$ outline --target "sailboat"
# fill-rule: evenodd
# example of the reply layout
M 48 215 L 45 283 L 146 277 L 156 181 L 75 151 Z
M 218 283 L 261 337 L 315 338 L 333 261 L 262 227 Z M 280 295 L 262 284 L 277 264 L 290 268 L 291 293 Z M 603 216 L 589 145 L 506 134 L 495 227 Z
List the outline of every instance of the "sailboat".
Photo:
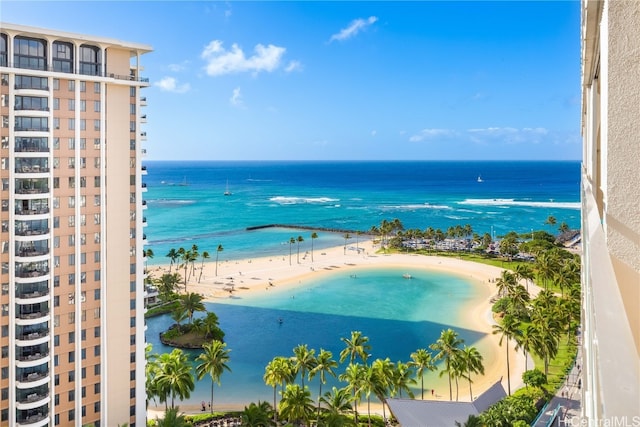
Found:
M 484 182 L 484 181 L 481 176 L 482 175 L 478 175 L 477 182 L 480 183 Z
M 229 189 L 228 181 L 227 179 L 226 188 L 224 194 L 224 196 L 231 196 L 232 194 L 230 190 Z

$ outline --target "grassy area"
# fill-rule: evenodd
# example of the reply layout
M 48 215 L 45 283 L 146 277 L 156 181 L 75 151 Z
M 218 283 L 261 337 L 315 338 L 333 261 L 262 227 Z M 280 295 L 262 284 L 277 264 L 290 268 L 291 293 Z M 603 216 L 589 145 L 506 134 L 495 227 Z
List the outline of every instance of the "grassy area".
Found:
M 563 335 L 560 340 L 558 353 L 556 357 L 550 361 L 549 366 L 547 379 L 549 392 L 553 393 L 561 387 L 567 374 L 570 370 L 574 363 L 577 352 L 577 344 L 575 336 L 572 335 L 568 343 L 567 341 L 568 335 Z M 536 368 L 543 372 L 544 372 L 544 361 L 536 356 L 532 354 L 532 357 Z
M 178 300 L 174 300 L 167 303 L 164 303 L 160 305 L 149 308 L 145 314 L 145 318 L 148 318 L 164 314 L 173 312 L 178 307 L 180 303 Z

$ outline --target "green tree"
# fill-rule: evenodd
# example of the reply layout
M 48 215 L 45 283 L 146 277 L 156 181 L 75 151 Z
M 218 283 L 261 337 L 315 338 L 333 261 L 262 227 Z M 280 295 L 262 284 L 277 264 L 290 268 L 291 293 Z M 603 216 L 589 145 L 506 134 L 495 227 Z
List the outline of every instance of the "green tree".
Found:
M 366 367 L 357 363 L 350 363 L 346 368 L 344 373 L 338 376 L 339 380 L 347 383 L 346 389 L 353 395 L 352 401 L 354 404 L 354 412 L 355 424 L 358 425 L 358 412 L 357 408 L 363 392 L 365 376 L 366 374 Z
M 167 301 L 171 299 L 172 295 L 175 293 L 178 288 L 181 278 L 178 273 L 169 274 L 165 273 L 159 278 L 154 280 L 154 283 L 157 287 L 163 301 Z
M 301 379 L 301 385 L 304 389 L 304 379 L 306 375 L 306 372 L 310 372 L 315 366 L 316 362 L 314 349 L 308 349 L 307 344 L 296 346 L 293 350 L 294 355 L 291 360 L 295 374 L 300 373 Z
M 382 404 L 383 414 L 383 418 L 386 422 L 386 416 L 385 403 L 386 399 L 394 387 L 394 376 L 396 372 L 396 365 L 388 358 L 383 359 L 377 359 L 371 364 L 372 374 L 371 382 L 373 387 L 373 391 L 378 399 Z
M 199 311 L 205 311 L 206 309 L 203 303 L 203 298 L 200 294 L 194 293 L 188 293 L 181 296 L 179 301 L 181 306 L 188 316 L 190 325 L 192 323 L 193 317 L 194 312 Z
M 209 373 L 211 380 L 211 406 L 210 404 L 211 413 L 213 413 L 213 403 L 214 383 L 220 384 L 220 378 L 224 370 L 231 371 L 228 365 L 230 350 L 226 349 L 226 344 L 216 340 L 214 340 L 209 343 L 205 343 L 203 346 L 203 352 L 195 360 L 201 362 L 195 367 L 196 371 L 197 379 L 200 380 Z
M 410 398 L 414 398 L 414 396 L 410 386 L 415 383 L 415 379 L 413 377 L 413 372 L 409 364 L 404 362 L 398 361 L 395 366 L 392 377 L 393 393 L 398 394 L 401 398 L 403 390 L 407 393 Z
M 336 374 L 334 370 L 338 365 L 336 361 L 333 358 L 332 352 L 321 348 L 316 358 L 314 367 L 309 372 L 309 378 L 311 381 L 317 374 L 319 377 L 318 410 L 318 419 L 320 416 L 320 405 L 322 394 L 322 385 L 326 383 L 326 374 L 336 377 Z
M 314 260 L 314 240 L 318 238 L 318 234 L 316 232 L 312 232 L 311 235 L 311 257 L 312 263 Z
M 181 322 L 188 318 L 188 314 L 185 309 L 184 306 L 180 305 L 181 306 L 176 307 L 176 309 L 171 312 L 171 318 L 175 321 L 179 331 L 180 329 L 181 331 Z
M 329 427 L 342 427 L 348 424 L 347 418 L 345 417 L 344 413 L 351 412 L 353 408 L 351 405 L 352 398 L 349 391 L 345 388 L 341 388 L 339 389 L 334 386 L 331 391 L 325 393 L 320 400 L 326 406 L 326 413 L 324 419 L 324 426 Z
M 416 376 L 420 378 L 421 384 L 421 399 L 424 400 L 424 377 L 425 371 L 435 371 L 436 367 L 431 353 L 426 349 L 418 349 L 410 355 L 411 360 L 411 364 L 416 370 Z
M 515 268 L 514 272 L 518 281 L 521 280 L 525 280 L 525 285 L 528 293 L 528 288 L 530 280 L 533 284 L 534 277 L 534 273 L 532 269 L 529 265 L 525 264 L 518 264 Z
M 280 414 L 282 418 L 292 423 L 302 423 L 307 424 L 309 420 L 313 415 L 314 409 L 314 405 L 307 387 L 303 388 L 296 384 L 288 384 L 283 392 L 280 407 Z
M 167 254 L 166 257 L 170 258 L 170 265 L 169 274 L 171 274 L 171 269 L 174 264 L 179 260 L 181 256 L 180 255 L 176 250 L 175 248 L 171 248 Z
M 278 408 L 276 398 L 276 394 L 277 386 L 282 386 L 287 383 L 290 383 L 293 379 L 295 377 L 293 367 L 289 359 L 284 357 L 278 356 L 269 362 L 265 368 L 265 373 L 263 378 L 265 382 L 265 384 L 273 387 L 274 411 L 274 422 L 277 423 L 277 418 Z
M 466 369 L 468 376 L 467 378 L 469 382 L 470 400 L 473 401 L 473 397 L 471 385 L 472 383 L 472 374 L 479 374 L 484 375 L 483 357 L 480 353 L 477 348 L 473 346 L 469 347 L 465 345 L 462 349 L 460 353 L 460 359 L 462 364 Z
M 303 237 L 299 235 L 296 239 L 297 245 L 297 261 L 298 265 L 300 263 L 299 258 L 300 247 L 300 243 L 304 241 L 304 239 Z
M 430 349 L 437 352 L 434 357 L 434 361 L 444 360 L 445 368 L 438 374 L 441 376 L 446 372 L 448 376 L 450 395 L 450 400 L 452 400 L 452 363 L 460 349 L 460 347 L 464 341 L 458 337 L 458 333 L 451 329 L 447 329 L 442 331 L 440 336 L 436 342 L 430 345 Z
M 345 242 L 344 245 L 344 253 L 346 256 L 347 242 L 348 240 L 352 238 L 350 234 L 348 233 L 344 233 L 343 236 Z
M 208 251 L 203 251 L 201 255 L 202 259 L 202 260 L 199 277 L 198 278 L 198 283 L 202 282 L 201 281 L 202 276 L 204 268 L 204 264 L 205 260 L 210 258 L 210 253 L 209 255 Z
M 275 426 L 272 416 L 273 409 L 268 402 L 260 402 L 259 400 L 258 404 L 252 402 L 249 406 L 245 406 L 243 411 L 240 416 L 242 421 L 241 422 L 241 427 L 264 427 Z
M 556 218 L 555 217 L 550 215 L 550 217 L 549 215 L 545 221 L 545 224 L 552 226 L 555 226 L 557 222 Z
M 461 423 L 456 421 L 455 424 L 456 427 L 483 427 L 484 425 L 480 417 L 472 415 L 468 415 L 467 421 L 462 424 Z
M 170 353 L 161 354 L 158 358 L 158 370 L 155 379 L 160 390 L 164 390 L 166 394 L 171 396 L 171 409 L 175 408 L 175 398 L 177 397 L 181 400 L 190 398 L 190 393 L 195 389 L 194 378 L 186 355 L 181 349 L 175 349 Z
M 178 407 L 172 408 L 166 410 L 163 418 L 156 418 L 157 427 L 186 427 L 189 425 L 186 420 L 184 414 L 180 413 Z
M 296 241 L 294 237 L 291 237 L 289 240 L 289 250 L 290 252 L 289 263 L 291 266 L 292 249 L 292 245 L 296 243 Z
M 528 388 L 529 386 L 536 387 L 540 387 L 547 383 L 546 375 L 536 368 L 532 370 L 528 370 L 523 373 L 522 378 L 524 383 Z
M 369 352 L 372 347 L 368 344 L 369 338 L 365 336 L 364 337 L 360 331 L 352 331 L 350 339 L 342 337 L 341 340 L 345 343 L 346 347 L 340 352 L 340 363 L 343 363 L 348 357 L 350 363 L 353 363 L 356 357 L 360 357 L 365 364 L 369 356 Z
M 510 369 L 509 350 L 508 341 L 512 339 L 515 340 L 517 350 L 517 343 L 520 333 L 520 322 L 510 315 L 506 315 L 499 324 L 493 324 L 493 334 L 500 334 L 499 345 L 502 346 L 503 341 L 505 342 L 507 365 L 508 395 L 511 395 L 510 382 Z
M 215 276 L 217 276 L 218 272 L 218 263 L 219 255 L 224 249 L 222 245 L 220 244 L 219 244 L 216 250 L 215 270 Z

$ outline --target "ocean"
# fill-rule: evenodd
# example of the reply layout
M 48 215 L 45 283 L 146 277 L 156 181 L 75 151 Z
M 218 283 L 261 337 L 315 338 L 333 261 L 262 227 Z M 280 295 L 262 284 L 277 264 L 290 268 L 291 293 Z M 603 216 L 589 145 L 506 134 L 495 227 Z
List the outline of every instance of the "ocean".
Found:
M 558 231 L 544 222 L 550 215 L 576 229 L 580 223 L 579 185 L 580 162 L 268 162 L 145 162 L 149 174 L 144 177 L 148 244 L 155 254 L 148 264 L 169 263 L 165 255 L 171 248 L 190 248 L 193 244 L 215 256 L 217 245 L 223 245 L 221 260 L 288 254 L 290 238 L 300 236 L 310 245 L 310 230 L 290 228 L 268 228 L 250 231 L 246 228 L 272 224 L 366 231 L 385 220 L 400 219 L 405 228 L 442 228 L 470 224 L 475 232 L 499 236 L 510 231 L 526 234 L 532 230 Z M 271 402 L 273 390 L 263 384 L 264 367 L 274 356 L 290 356 L 294 346 L 305 343 L 316 350 L 329 348 L 337 359 L 343 346 L 340 337 L 348 337 L 351 330 L 359 330 L 371 339 L 373 357 L 408 361 L 410 353 L 434 342 L 442 330 L 452 326 L 468 344 L 486 348 L 486 335 L 461 321 L 463 311 L 488 296 L 487 288 L 476 286 L 464 278 L 432 272 L 412 271 L 413 280 L 403 279 L 400 271 L 370 269 L 358 273 L 357 280 L 338 272 L 323 280 L 311 281 L 289 291 L 272 290 L 269 296 L 247 297 L 207 304 L 207 308 L 217 314 L 231 352 L 230 371 L 223 374 L 221 387 L 215 386 L 214 407 L 265 400 Z M 147 320 L 146 339 L 158 353 L 171 351 L 160 343 L 157 335 L 173 323 L 168 314 Z M 314 249 L 345 244 L 341 234 L 319 230 Z M 198 383 L 188 403 L 197 405 L 210 399 L 210 381 L 207 376 Z M 427 386 L 446 389 L 445 379 L 432 372 L 425 377 Z M 316 379 L 310 385 L 314 400 L 318 389 Z M 335 381 L 322 387 L 327 391 Z
M 270 224 L 281 224 L 323 228 L 367 231 L 384 220 L 400 219 L 406 229 L 434 227 L 445 231 L 450 226 L 470 224 L 475 232 L 482 234 L 486 232 L 498 237 L 510 231 L 525 233 L 535 230 L 557 232 L 557 228 L 544 224 L 549 215 L 577 230 L 580 225 L 580 161 L 528 162 L 381 161 L 375 162 L 282 161 L 278 162 L 148 161 L 146 183 L 147 248 L 152 249 L 155 255 L 148 264 L 168 263 L 166 255 L 171 248 L 198 246 L 200 252 L 207 251 L 211 254 L 222 244 L 222 259 L 237 259 L 252 256 L 268 256 L 287 253 L 289 238 L 302 236 L 309 245 L 311 230 L 272 228 L 250 231 L 246 228 Z M 319 231 L 313 246 L 318 249 L 345 243 L 342 234 Z M 233 194 L 225 197 L 226 189 Z

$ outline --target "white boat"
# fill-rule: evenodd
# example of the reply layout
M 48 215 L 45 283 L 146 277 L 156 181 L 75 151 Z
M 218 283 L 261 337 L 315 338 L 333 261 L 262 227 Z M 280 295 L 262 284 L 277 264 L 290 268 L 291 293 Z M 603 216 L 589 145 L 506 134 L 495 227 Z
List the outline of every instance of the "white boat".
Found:
M 484 182 L 484 181 L 481 176 L 480 174 L 477 179 L 477 182 L 480 183 Z
M 224 194 L 224 196 L 231 196 L 232 194 L 230 190 L 229 189 L 228 181 L 227 179 L 226 188 Z
M 412 276 L 408 273 L 406 273 L 402 275 L 403 278 L 408 279 L 412 279 Z

